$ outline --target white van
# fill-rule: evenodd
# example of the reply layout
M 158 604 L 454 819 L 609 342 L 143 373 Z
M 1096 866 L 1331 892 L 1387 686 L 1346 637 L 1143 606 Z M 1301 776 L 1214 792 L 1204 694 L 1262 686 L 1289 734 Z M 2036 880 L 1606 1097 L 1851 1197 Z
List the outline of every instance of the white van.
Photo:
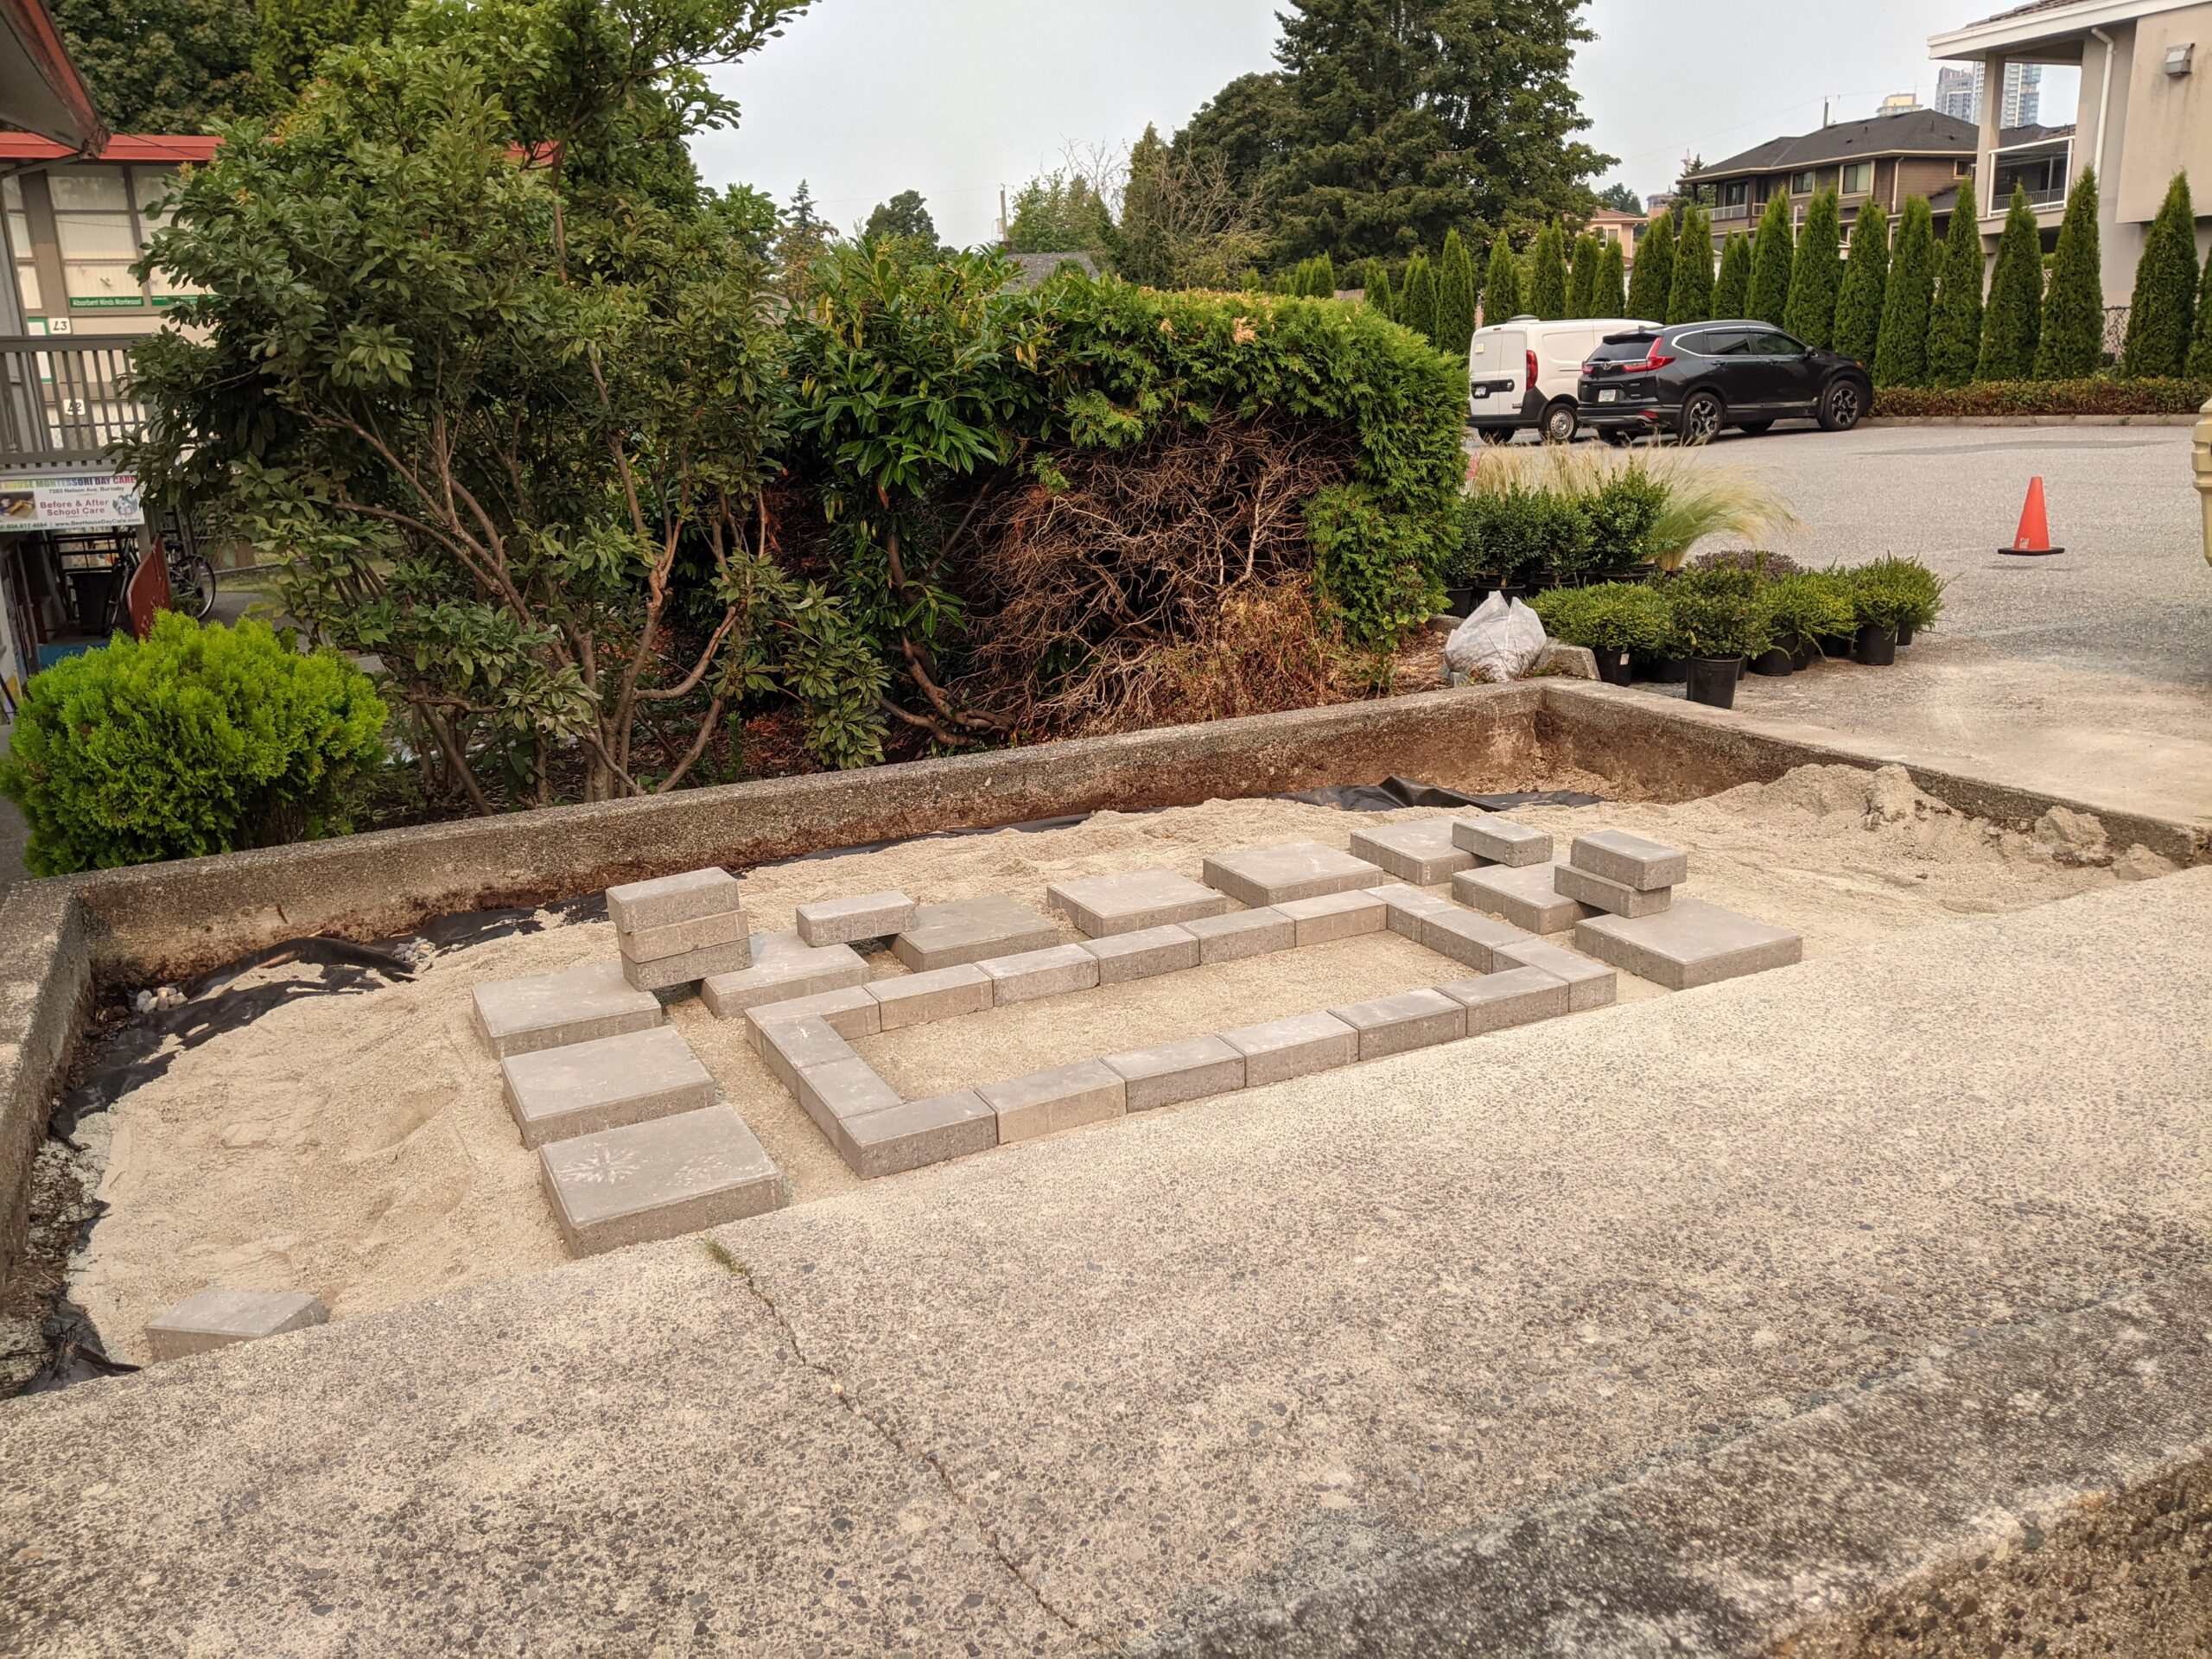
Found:
M 1576 435 L 1578 387 L 1582 365 L 1607 335 L 1658 325 L 1624 319 L 1580 319 L 1551 321 L 1524 315 L 1474 332 L 1469 353 L 1470 422 L 1485 442 L 1504 443 L 1522 429 L 1536 429 L 1545 442 L 1566 442 Z

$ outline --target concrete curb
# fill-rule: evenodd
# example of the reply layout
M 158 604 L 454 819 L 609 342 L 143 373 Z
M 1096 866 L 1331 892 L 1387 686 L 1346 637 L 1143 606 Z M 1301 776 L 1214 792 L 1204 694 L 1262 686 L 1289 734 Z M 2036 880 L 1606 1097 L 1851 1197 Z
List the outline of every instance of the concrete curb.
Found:
M 1975 427 L 2114 427 L 2127 426 L 2192 427 L 2200 417 L 2195 414 L 2151 414 L 2121 415 L 1995 415 L 1941 416 L 1870 416 L 1859 423 L 1864 428 Z
M 13 1266 L 25 1242 L 29 1171 L 69 1064 L 71 1050 L 91 999 L 92 976 L 82 904 L 65 885 L 41 882 L 16 890 L 0 902 L 0 1273 Z

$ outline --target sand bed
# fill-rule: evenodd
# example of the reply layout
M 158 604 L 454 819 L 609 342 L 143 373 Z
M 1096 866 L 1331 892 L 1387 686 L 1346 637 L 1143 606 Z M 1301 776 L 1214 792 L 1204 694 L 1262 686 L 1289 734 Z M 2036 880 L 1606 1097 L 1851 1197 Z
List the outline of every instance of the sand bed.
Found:
M 415 982 L 364 995 L 299 1000 L 175 1058 L 168 1071 L 82 1124 L 79 1139 L 110 1138 L 99 1197 L 109 1207 L 73 1263 L 71 1292 L 120 1357 L 141 1358 L 145 1320 L 207 1284 L 311 1290 L 345 1318 L 457 1286 L 551 1267 L 567 1259 L 537 1186 L 537 1158 L 523 1149 L 500 1098 L 498 1071 L 471 1026 L 469 989 L 479 982 L 558 969 L 613 954 L 611 926 L 576 923 L 445 954 Z M 1513 816 L 1561 835 L 1609 824 L 1674 842 L 1693 854 L 1688 893 L 1803 931 L 1809 957 L 1957 915 L 2017 910 L 2157 868 L 2139 855 L 2113 869 L 2065 860 L 2110 856 L 2073 824 L 2045 826 L 2058 845 L 1962 818 L 1917 796 L 1902 774 L 1815 768 L 1694 803 L 1527 810 Z M 1461 970 L 1392 936 L 1239 962 L 865 1040 L 867 1056 L 909 1097 L 1002 1077 L 1103 1052 L 1224 1028 L 1433 982 Z M 797 903 L 897 886 L 925 902 L 1003 892 L 1041 909 L 1046 884 L 1066 877 L 1161 865 L 1196 876 L 1207 852 L 1308 837 L 1342 846 L 1362 824 L 1444 816 L 1426 810 L 1357 816 L 1293 802 L 1243 800 L 1140 816 L 1103 814 L 1072 829 L 942 838 L 760 870 L 746 877 L 756 928 L 787 928 Z M 741 1023 L 718 1022 L 692 1001 L 671 1016 L 792 1181 L 796 1203 L 821 1201 L 855 1185 L 833 1151 L 751 1052 Z M 1623 979 L 1623 1001 L 1662 994 L 1657 988 Z

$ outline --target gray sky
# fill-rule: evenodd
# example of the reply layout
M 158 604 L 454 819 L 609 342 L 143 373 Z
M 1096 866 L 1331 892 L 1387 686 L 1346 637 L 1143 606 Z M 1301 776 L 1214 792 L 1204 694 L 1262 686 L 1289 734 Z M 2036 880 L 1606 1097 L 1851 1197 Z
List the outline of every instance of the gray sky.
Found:
M 1153 120 L 1167 134 L 1235 75 L 1271 67 L 1277 0 L 817 0 L 816 7 L 755 57 L 718 77 L 745 107 L 741 127 L 697 140 L 694 150 L 709 182 L 750 182 L 785 201 L 804 177 L 829 219 L 849 228 L 879 201 L 906 188 L 922 191 L 945 240 L 967 245 L 992 233 L 999 191 L 1056 163 L 1066 145 L 1128 144 Z M 1575 76 L 1597 149 L 1622 157 L 1611 174 L 1645 193 L 1666 188 L 1686 152 L 1712 160 L 1819 123 L 1824 96 L 1840 118 L 1869 114 L 1888 92 L 1931 92 L 1936 67 L 1925 55 L 1928 35 L 2004 9 L 2003 0 L 1592 0 L 1586 16 L 1599 38 L 1580 53 Z M 2046 80 L 2045 119 L 2071 119 L 2070 71 L 2060 86 Z

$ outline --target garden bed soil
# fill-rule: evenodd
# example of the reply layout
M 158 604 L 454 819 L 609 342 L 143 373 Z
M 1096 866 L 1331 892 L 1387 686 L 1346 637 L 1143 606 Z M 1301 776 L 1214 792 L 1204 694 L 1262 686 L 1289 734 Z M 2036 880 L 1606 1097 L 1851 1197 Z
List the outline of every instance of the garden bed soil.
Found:
M 441 955 L 418 979 L 367 994 L 299 999 L 172 1058 L 166 1072 L 78 1124 L 75 1137 L 105 1169 L 98 1192 L 107 1211 L 73 1262 L 69 1291 L 117 1357 L 143 1360 L 145 1322 L 184 1296 L 211 1284 L 313 1291 L 340 1320 L 448 1288 L 553 1267 L 567 1258 L 539 1190 L 536 1155 L 523 1149 L 501 1099 L 499 1071 L 472 1027 L 470 989 L 480 982 L 556 969 L 613 954 L 610 925 L 574 921 Z M 1605 824 L 1686 847 L 1695 895 L 1803 932 L 1808 959 L 1956 916 L 2010 912 L 2164 867 L 2145 854 L 2113 868 L 2080 864 L 2081 828 L 2057 846 L 1958 815 L 1921 797 L 1901 772 L 1808 766 L 1778 781 L 1675 805 L 1614 800 L 1595 808 L 1528 808 L 1513 816 L 1564 837 Z M 1130 1046 L 1249 1023 L 1433 982 L 1437 959 L 1389 935 L 1244 961 L 863 1041 L 871 1058 L 907 1095 L 963 1087 Z M 1306 837 L 1343 845 L 1356 827 L 1440 815 L 1427 810 L 1355 816 L 1289 800 L 1243 800 L 1136 815 L 1103 813 L 1071 828 L 922 839 L 874 851 L 786 862 L 749 874 L 746 898 L 756 931 L 787 928 L 795 905 L 825 895 L 899 887 L 927 902 L 1001 892 L 1041 910 L 1050 881 L 1160 864 L 1195 877 L 1207 853 Z M 753 1055 L 741 1022 L 718 1022 L 694 1001 L 672 1017 L 792 1181 L 796 1204 L 828 1199 L 855 1185 L 831 1148 Z M 1623 1001 L 1663 994 L 1624 976 Z M 1592 779 L 1545 778 L 1530 787 L 1592 787 Z

